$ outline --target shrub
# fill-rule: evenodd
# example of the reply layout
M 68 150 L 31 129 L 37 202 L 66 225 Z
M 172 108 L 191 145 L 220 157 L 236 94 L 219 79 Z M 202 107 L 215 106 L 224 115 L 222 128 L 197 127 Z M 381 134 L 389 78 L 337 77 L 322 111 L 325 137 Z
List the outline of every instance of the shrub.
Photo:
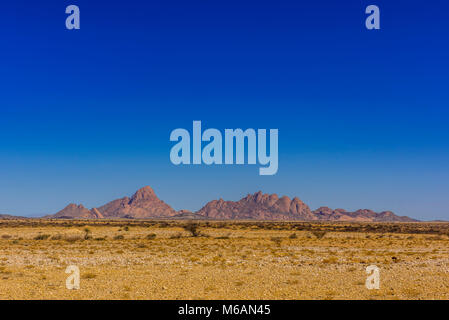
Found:
M 214 239 L 230 239 L 230 234 L 226 234 L 228 235 L 220 236 L 219 236 Z
M 45 240 L 49 238 L 51 236 L 47 234 L 39 234 L 41 235 L 36 235 L 38 236 L 34 237 L 34 240 Z
M 279 246 L 281 245 L 282 239 L 283 238 L 277 237 L 271 237 L 271 238 L 270 240 L 277 244 Z
M 89 235 L 91 233 L 90 229 L 86 227 L 84 230 L 85 234 L 84 235 L 84 240 L 87 240 L 91 238 Z
M 187 223 L 187 224 L 183 226 L 183 229 L 191 233 L 192 237 L 197 237 L 201 234 L 199 230 L 198 231 L 199 226 L 198 223 Z
M 311 232 L 317 239 L 321 239 L 322 238 L 326 235 L 327 231 L 321 230 L 312 230 Z

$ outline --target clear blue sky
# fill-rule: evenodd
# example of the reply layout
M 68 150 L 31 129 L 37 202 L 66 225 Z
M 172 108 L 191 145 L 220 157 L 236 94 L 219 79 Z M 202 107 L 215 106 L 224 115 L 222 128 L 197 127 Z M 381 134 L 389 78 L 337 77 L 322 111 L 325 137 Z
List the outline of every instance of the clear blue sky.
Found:
M 449 5 L 447 1 L 379 1 L 283 1 L 203 1 L 90 1 L 18 1 L 3 2 L 0 17 L 0 213 L 31 215 L 54 213 L 72 201 L 93 207 L 126 195 L 145 185 L 152 185 L 159 197 L 177 209 L 197 210 L 209 200 L 221 197 L 232 201 L 256 191 L 299 197 L 314 209 L 323 205 L 334 208 L 387 210 L 421 219 L 449 219 Z M 201 120 L 205 128 L 279 128 L 279 172 L 274 176 L 258 176 L 258 166 L 175 166 L 169 162 L 170 132 L 176 128 L 191 128 L 193 120 Z M 381 31 L 365 30 L 365 6 L 376 3 L 381 9 Z M 65 6 L 77 4 L 81 11 L 81 31 L 65 30 Z

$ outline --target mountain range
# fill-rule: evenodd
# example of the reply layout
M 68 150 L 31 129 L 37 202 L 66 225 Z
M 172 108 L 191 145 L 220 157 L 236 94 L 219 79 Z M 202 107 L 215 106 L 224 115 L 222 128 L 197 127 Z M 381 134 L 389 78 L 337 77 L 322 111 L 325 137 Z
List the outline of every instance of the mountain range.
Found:
M 412 222 L 417 220 L 404 216 L 399 216 L 390 211 L 376 212 L 366 209 L 362 209 L 352 212 L 341 209 L 331 209 L 327 207 L 321 207 L 313 211 L 302 201 L 297 196 L 292 199 L 286 196 L 279 197 L 275 194 L 264 194 L 260 191 L 246 196 L 238 201 L 226 201 L 222 199 L 210 201 L 202 208 L 196 212 L 185 210 L 176 211 L 170 206 L 158 198 L 151 187 L 147 186 L 138 190 L 131 198 L 125 197 L 114 200 L 100 207 L 89 209 L 80 204 L 71 204 L 55 214 L 43 217 L 47 218 L 86 219 L 111 219 L 115 218 L 142 219 L 168 218 L 173 219 L 207 219 L 230 220 L 282 220 L 319 221 L 346 221 L 389 222 Z

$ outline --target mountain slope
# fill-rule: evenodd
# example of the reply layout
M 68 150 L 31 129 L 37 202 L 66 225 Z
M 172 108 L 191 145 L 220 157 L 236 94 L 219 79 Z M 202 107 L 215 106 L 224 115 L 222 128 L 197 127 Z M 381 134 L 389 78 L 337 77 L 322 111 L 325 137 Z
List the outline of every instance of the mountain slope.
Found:
M 112 201 L 96 209 L 106 218 L 126 217 L 135 218 L 145 218 L 166 217 L 170 217 L 176 215 L 176 211 L 164 202 L 158 198 L 151 187 L 147 186 L 140 189 L 130 198 L 126 197 Z
M 297 197 L 291 199 L 285 196 L 279 198 L 276 194 L 268 195 L 259 191 L 253 195 L 249 195 L 236 202 L 233 201 L 215 200 L 208 203 L 196 213 L 203 216 L 214 219 L 244 219 L 267 220 L 318 220 L 311 212 L 310 208 Z
M 84 205 L 79 205 L 72 203 L 71 203 L 63 209 L 56 213 L 56 214 L 49 216 L 46 217 L 51 218 L 73 218 L 77 219 L 78 218 L 89 219 L 93 218 L 97 218 L 97 216 L 88 209 L 83 206 Z
M 252 195 L 247 196 L 238 201 L 233 201 L 215 200 L 208 203 L 196 213 L 202 216 L 213 219 L 233 219 L 266 220 L 281 220 L 332 221 L 400 222 L 409 222 L 418 221 L 405 216 L 398 216 L 390 211 L 384 211 L 379 213 L 366 209 L 361 209 L 354 212 L 349 212 L 343 209 L 337 209 L 333 210 L 327 207 L 321 207 L 313 211 L 303 202 L 296 197 L 291 200 L 285 196 L 280 198 L 275 194 L 262 194 L 260 191 Z
M 62 210 L 55 214 L 44 218 L 68 218 L 91 219 L 116 218 L 146 219 L 159 218 L 191 219 L 256 220 L 290 220 L 313 221 L 339 221 L 394 222 L 409 222 L 418 221 L 408 217 L 395 215 L 392 211 L 384 211 L 379 213 L 366 209 L 362 209 L 352 212 L 341 209 L 331 209 L 327 207 L 321 207 L 313 211 L 297 197 L 291 199 L 287 196 L 279 197 L 275 194 L 264 194 L 260 191 L 246 196 L 238 201 L 225 201 L 221 199 L 208 202 L 205 206 L 195 213 L 183 210 L 178 212 L 157 197 L 152 188 L 147 186 L 138 190 L 131 198 L 125 197 L 114 200 L 100 207 L 89 210 L 82 205 L 70 204 Z

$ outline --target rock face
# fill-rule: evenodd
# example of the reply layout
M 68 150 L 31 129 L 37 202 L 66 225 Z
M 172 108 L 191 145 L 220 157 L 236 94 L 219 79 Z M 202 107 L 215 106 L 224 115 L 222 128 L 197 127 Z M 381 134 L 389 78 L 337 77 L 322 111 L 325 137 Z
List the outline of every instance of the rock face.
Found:
M 138 190 L 131 198 L 126 197 L 112 201 L 100 207 L 89 210 L 82 205 L 70 204 L 64 209 L 53 215 L 44 217 L 47 218 L 97 219 L 110 218 L 129 218 L 133 219 L 142 218 L 161 218 L 174 216 L 178 213 L 168 205 L 159 199 L 151 188 L 147 186 Z
M 313 211 L 297 197 L 291 199 L 287 196 L 279 197 L 275 194 L 264 194 L 260 192 L 249 194 L 238 201 L 226 201 L 222 199 L 210 201 L 201 209 L 195 213 L 185 210 L 176 211 L 157 197 L 152 188 L 147 186 L 138 190 L 131 198 L 127 197 L 114 200 L 100 207 L 89 210 L 82 205 L 70 204 L 58 213 L 44 218 L 98 219 L 111 218 L 146 219 L 159 218 L 182 219 L 219 219 L 226 220 L 230 219 L 241 220 L 287 220 L 320 221 L 401 222 L 409 222 L 418 221 L 408 217 L 395 215 L 392 211 L 384 211 L 379 213 L 366 209 L 362 209 L 352 212 L 341 209 L 333 209 L 326 207 L 321 207 Z
M 197 214 L 214 219 L 240 219 L 263 220 L 318 220 L 311 212 L 310 208 L 297 197 L 291 199 L 286 196 L 280 198 L 275 194 L 263 194 L 260 191 L 252 195 L 248 195 L 237 202 L 232 201 L 216 200 L 207 203 Z
M 275 194 L 262 194 L 260 191 L 252 195 L 249 195 L 238 201 L 233 201 L 215 200 L 208 203 L 196 213 L 211 219 L 237 219 L 260 220 L 286 220 L 325 221 L 339 221 L 394 222 L 409 222 L 418 221 L 408 217 L 395 215 L 392 211 L 386 211 L 378 213 L 371 210 L 365 209 L 358 210 L 354 212 L 349 212 L 343 209 L 331 209 L 327 207 L 321 207 L 316 210 L 312 211 L 306 204 L 296 197 L 291 200 L 285 196 L 280 198 Z
M 104 218 L 104 216 L 99 212 L 97 208 L 94 208 L 90 210 L 92 215 L 96 218 Z
M 54 218 L 84 218 L 82 219 L 88 218 L 86 219 L 96 218 L 94 214 L 90 210 L 86 208 L 82 205 L 81 204 L 79 205 L 71 203 L 63 209 L 52 216 L 49 217 Z
M 136 218 L 145 218 L 168 217 L 176 215 L 177 213 L 174 209 L 158 198 L 151 187 L 147 186 L 140 189 L 130 198 L 126 197 L 112 201 L 98 208 L 98 211 L 102 214 L 104 218 L 115 218 L 119 217 Z

